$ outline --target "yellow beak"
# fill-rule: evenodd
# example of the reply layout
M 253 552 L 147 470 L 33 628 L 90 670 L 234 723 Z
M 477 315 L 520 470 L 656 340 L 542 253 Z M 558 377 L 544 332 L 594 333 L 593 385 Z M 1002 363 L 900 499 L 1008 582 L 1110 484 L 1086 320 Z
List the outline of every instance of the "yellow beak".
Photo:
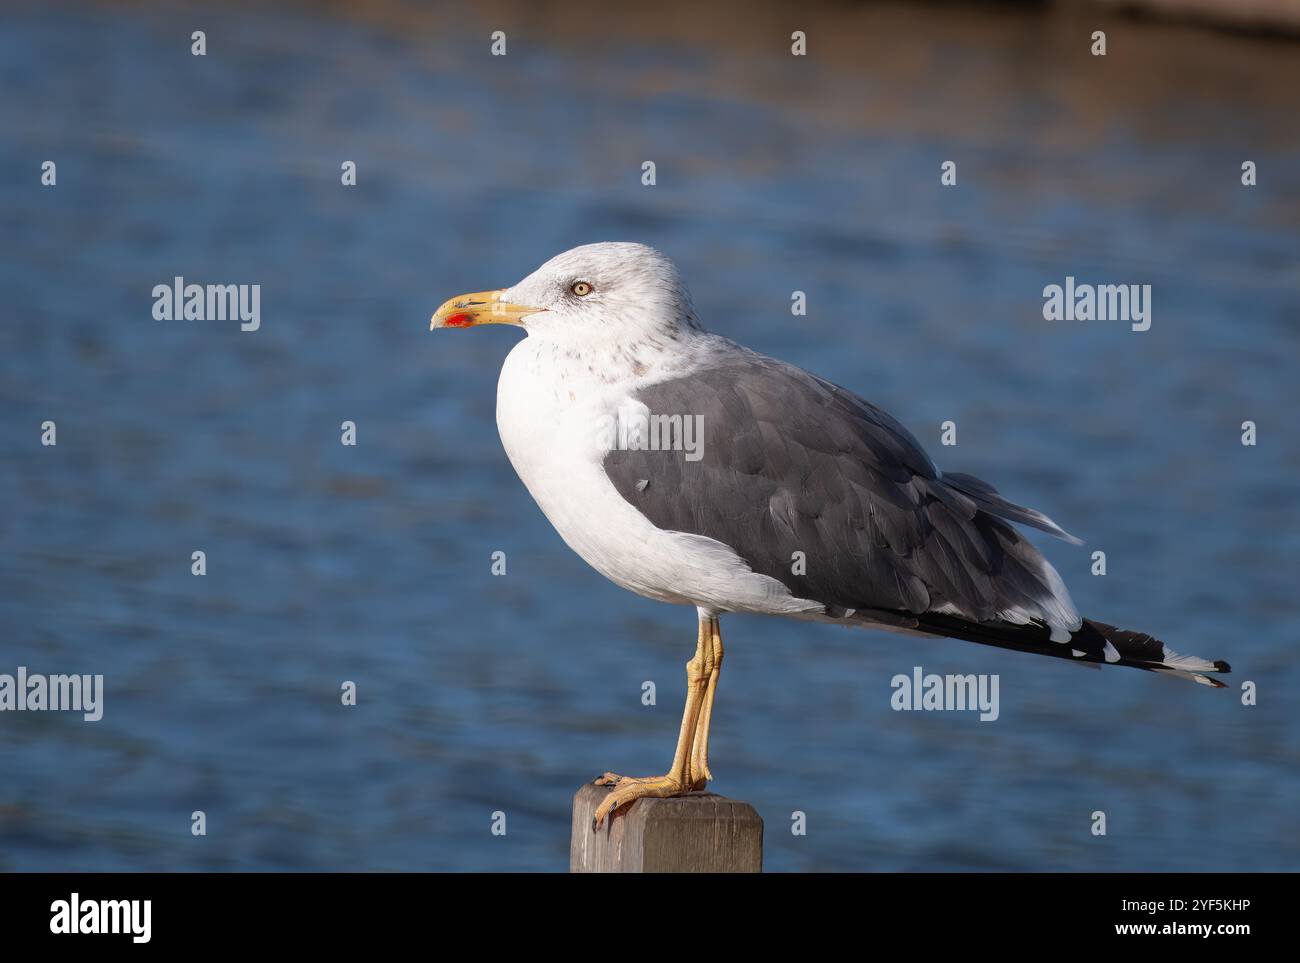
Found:
M 431 318 L 430 330 L 449 327 L 455 328 L 494 323 L 519 324 L 524 316 L 540 312 L 546 309 L 515 304 L 500 299 L 505 290 L 495 290 L 460 295 L 443 303 Z

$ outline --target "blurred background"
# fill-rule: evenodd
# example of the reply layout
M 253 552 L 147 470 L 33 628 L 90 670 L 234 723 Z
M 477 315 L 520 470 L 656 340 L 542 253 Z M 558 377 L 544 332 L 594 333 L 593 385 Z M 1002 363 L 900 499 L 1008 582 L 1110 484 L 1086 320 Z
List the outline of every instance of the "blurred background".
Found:
M 1296 433 L 1300 300 L 1300 60 L 1295 3 L 809 3 L 792 6 L 487 2 L 473 5 L 21 3 L 0 7 L 0 233 L 0 671 L 104 673 L 104 719 L 91 725 L 74 713 L 0 713 L 0 870 L 566 870 L 572 793 L 600 772 L 662 773 L 676 735 L 695 614 L 635 597 L 606 582 L 565 547 L 512 473 L 494 430 L 496 374 L 518 331 L 427 332 L 430 312 L 451 294 L 511 284 L 558 251 L 596 240 L 643 240 L 676 258 L 711 328 L 846 385 L 899 416 L 944 467 L 978 474 L 1087 540 L 1085 549 L 1035 536 L 1087 615 L 1159 635 L 1178 650 L 1232 661 L 1231 689 L 1215 691 L 1130 670 L 1097 671 L 962 643 L 733 616 L 711 745 L 717 792 L 752 802 L 766 820 L 769 870 L 1291 870 L 1300 869 Z M 889 679 L 914 667 L 1000 675 L 1001 717 L 891 711 Z M 1124 322 L 1044 322 L 1042 288 L 1065 280 L 1153 284 L 1152 330 L 1135 335 Z M 151 288 L 178 275 L 197 283 L 261 283 L 262 330 L 245 335 L 235 322 L 153 321 Z M 939 446 L 940 422 L 958 423 L 958 447 Z M 42 421 L 58 423 L 58 447 L 39 445 Z M 808 56 L 790 56 L 791 31 L 807 32 Z M 808 316 L 790 316 L 791 291 L 807 292 Z M 488 55 L 493 30 L 507 33 L 507 57 Z M 359 706 L 340 706 L 342 681 L 357 683 Z M 342 421 L 357 422 L 357 447 L 339 445 Z M 939 186 L 943 161 L 957 162 L 958 186 Z M 1258 423 L 1258 446 L 1240 445 L 1242 421 Z M 1258 684 L 1258 706 L 1241 706 L 1241 681 Z M 207 837 L 190 835 L 191 811 L 207 813 Z M 1108 836 L 1090 835 L 1092 811 L 1106 811 Z M 57 161 L 57 187 L 39 184 L 45 159 Z M 1092 31 L 1107 32 L 1107 56 L 1090 55 Z M 190 55 L 192 31 L 206 31 L 207 56 Z M 1258 187 L 1241 186 L 1244 160 L 1258 165 Z M 357 163 L 357 187 L 339 184 L 345 160 Z M 1089 574 L 1096 549 L 1107 552 L 1108 575 Z M 191 576 L 191 552 L 202 549 L 209 574 Z M 508 575 L 490 574 L 492 552 L 506 552 Z M 490 834 L 493 811 L 507 813 L 507 836 Z M 657 163 L 657 186 L 640 184 L 644 160 Z M 790 834 L 794 810 L 807 813 L 807 836 Z M 640 703 L 644 680 L 657 683 L 657 706 Z

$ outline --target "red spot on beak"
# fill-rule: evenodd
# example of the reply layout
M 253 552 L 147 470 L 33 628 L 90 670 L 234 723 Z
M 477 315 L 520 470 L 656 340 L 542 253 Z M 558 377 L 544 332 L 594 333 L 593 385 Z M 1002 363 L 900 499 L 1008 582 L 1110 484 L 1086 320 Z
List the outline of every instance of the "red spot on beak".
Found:
M 466 313 L 458 313 L 447 316 L 444 322 L 445 326 L 457 327 L 470 326 L 472 322 L 472 318 L 470 314 Z

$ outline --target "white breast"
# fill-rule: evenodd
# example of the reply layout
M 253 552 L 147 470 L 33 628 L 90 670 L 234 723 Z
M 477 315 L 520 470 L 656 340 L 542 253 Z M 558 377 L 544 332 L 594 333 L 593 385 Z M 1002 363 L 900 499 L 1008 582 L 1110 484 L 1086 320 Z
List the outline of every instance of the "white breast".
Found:
M 818 603 L 793 597 L 779 581 L 753 572 L 728 546 L 707 537 L 658 529 L 618 493 L 600 465 L 609 448 L 608 426 L 636 386 L 632 380 L 611 383 L 589 369 L 589 360 L 567 356 L 563 349 L 538 337 L 528 337 L 513 349 L 503 365 L 498 385 L 497 422 L 502 443 L 520 479 L 565 542 L 591 566 L 623 588 L 660 601 L 695 605 L 714 611 L 748 611 L 775 614 L 813 613 L 823 609 Z

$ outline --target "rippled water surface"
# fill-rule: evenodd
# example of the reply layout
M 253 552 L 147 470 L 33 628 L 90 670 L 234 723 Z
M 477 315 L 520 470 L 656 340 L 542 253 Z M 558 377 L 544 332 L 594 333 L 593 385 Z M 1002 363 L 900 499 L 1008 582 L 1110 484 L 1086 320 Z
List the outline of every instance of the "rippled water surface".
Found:
M 1234 687 L 1222 693 L 1123 669 L 1096 671 L 960 643 L 733 616 L 711 747 L 718 792 L 753 802 L 766 820 L 769 869 L 918 869 L 1247 870 L 1300 867 L 1296 555 L 1300 282 L 1300 46 L 1129 20 L 1108 21 L 1110 56 L 1088 57 L 1085 25 L 1024 10 L 813 5 L 800 14 L 812 55 L 788 56 L 789 18 L 773 6 L 733 15 L 542 15 L 509 3 L 473 15 L 382 5 L 369 11 L 18 4 L 0 13 L 0 222 L 6 254 L 0 262 L 0 670 L 104 673 L 108 692 L 101 723 L 57 713 L 0 713 L 0 869 L 565 869 L 572 792 L 600 771 L 662 772 L 676 733 L 694 613 L 636 598 L 603 581 L 563 545 L 513 474 L 494 431 L 495 374 L 517 331 L 427 332 L 429 312 L 448 295 L 511 283 L 559 250 L 598 239 L 645 240 L 679 261 L 707 324 L 854 389 L 900 416 L 944 466 L 981 475 L 1088 540 L 1082 550 L 1036 536 L 1087 614 L 1161 635 L 1178 649 L 1232 661 Z M 150 290 L 174 278 L 262 284 L 262 330 L 244 335 L 233 322 L 154 322 Z M 889 679 L 912 669 L 1000 674 L 1001 718 L 890 711 Z M 1153 327 L 1139 335 L 1120 322 L 1043 322 L 1041 289 L 1065 279 L 1153 284 Z M 487 56 L 491 30 L 508 31 L 508 57 Z M 1256 681 L 1259 706 L 1242 708 L 1235 685 Z M 958 187 L 938 187 L 939 164 L 957 161 Z M 357 682 L 360 705 L 339 706 L 341 680 Z M 790 291 L 808 292 L 808 317 L 790 316 Z M 341 161 L 357 161 L 358 187 L 339 186 Z M 1242 160 L 1258 163 L 1259 187 L 1239 185 Z M 959 445 L 939 446 L 939 423 L 956 421 Z M 358 423 L 358 447 L 339 445 L 341 421 Z M 58 162 L 57 188 L 38 184 L 44 159 Z M 208 56 L 189 55 L 193 29 L 207 30 Z M 190 836 L 191 811 L 208 813 L 208 837 Z M 58 447 L 38 445 L 44 420 L 58 423 Z M 1242 421 L 1258 423 L 1259 445 L 1239 444 Z M 1091 551 L 1106 551 L 1108 575 L 1091 576 Z M 507 553 L 508 576 L 490 575 L 491 552 Z M 1107 812 L 1108 836 L 1089 834 L 1093 811 Z M 195 548 L 208 555 L 206 578 L 189 574 Z M 658 185 L 640 185 L 642 161 L 656 161 Z M 508 813 L 507 836 L 490 835 L 493 811 Z M 657 682 L 658 706 L 640 704 L 643 681 Z M 807 836 L 787 831 L 794 810 L 807 813 Z

